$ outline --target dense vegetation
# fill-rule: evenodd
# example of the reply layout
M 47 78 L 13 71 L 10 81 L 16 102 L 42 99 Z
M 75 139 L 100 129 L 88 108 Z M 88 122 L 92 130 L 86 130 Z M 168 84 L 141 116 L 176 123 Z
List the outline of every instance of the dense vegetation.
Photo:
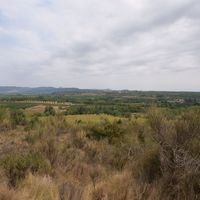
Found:
M 193 93 L 142 93 L 137 96 L 125 92 L 121 94 L 117 93 L 97 94 L 81 94 L 42 96 L 3 96 L 1 100 L 2 105 L 0 109 L 0 200 L 81 200 L 131 200 L 135 199 L 164 200 L 200 199 L 200 120 L 199 93 Z M 72 104 L 60 104 L 63 102 L 69 102 Z
M 66 115 L 70 114 L 74 115 L 81 114 L 104 114 L 102 113 L 118 116 L 126 116 L 132 113 L 137 113 L 146 112 L 147 108 L 153 104 L 155 104 L 160 107 L 167 108 L 175 109 L 179 109 L 196 106 L 200 106 L 200 93 L 196 92 L 153 92 L 131 91 L 94 91 L 89 93 L 87 90 L 84 92 L 78 92 L 56 93 L 49 95 L 0 95 L 0 105 L 5 107 L 16 108 L 20 108 L 25 109 L 32 106 L 40 104 L 51 105 L 58 105 Z

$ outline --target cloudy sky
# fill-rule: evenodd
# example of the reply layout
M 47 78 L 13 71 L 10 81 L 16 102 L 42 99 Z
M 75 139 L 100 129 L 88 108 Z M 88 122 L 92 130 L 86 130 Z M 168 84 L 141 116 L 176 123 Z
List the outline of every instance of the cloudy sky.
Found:
M 0 0 L 0 85 L 33 86 L 52 86 L 91 88 L 130 89 L 145 90 L 189 90 L 200 91 L 200 0 Z

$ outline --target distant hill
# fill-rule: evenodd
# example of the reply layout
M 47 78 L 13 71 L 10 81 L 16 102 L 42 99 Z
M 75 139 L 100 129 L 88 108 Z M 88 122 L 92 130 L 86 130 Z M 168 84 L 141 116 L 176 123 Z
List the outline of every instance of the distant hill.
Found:
M 62 88 L 46 87 L 37 87 L 33 88 L 29 87 L 23 87 L 7 86 L 0 86 L 0 94 L 49 94 L 56 93 L 73 92 L 80 92 L 83 90 L 76 88 Z
M 114 94 L 122 94 L 126 95 L 127 94 L 135 96 L 147 97 L 146 96 L 150 97 L 155 97 L 155 96 L 159 97 L 178 96 L 178 97 L 182 96 L 190 98 L 191 97 L 196 97 L 200 98 L 200 92 L 178 91 L 149 91 L 129 90 L 121 90 L 101 89 L 86 89 L 72 88 L 68 88 L 58 87 L 60 88 L 52 87 L 25 87 L 7 86 L 0 86 L 0 94 L 8 94 L 6 95 L 13 94 L 32 95 L 49 94 L 60 95 L 64 95 L 67 93 L 87 93 Z

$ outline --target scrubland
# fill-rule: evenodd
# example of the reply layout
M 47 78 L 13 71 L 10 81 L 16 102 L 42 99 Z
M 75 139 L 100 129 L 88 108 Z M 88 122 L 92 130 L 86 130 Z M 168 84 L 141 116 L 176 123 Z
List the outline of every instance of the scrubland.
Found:
M 177 112 L 167 109 L 161 109 L 153 106 L 148 109 L 146 113 L 140 116 L 117 117 L 106 115 L 82 115 L 66 116 L 61 113 L 52 112 L 49 108 L 47 114 L 41 115 L 26 113 L 21 109 L 14 110 L 6 108 L 0 108 L 0 200 L 175 200 L 196 200 L 200 199 L 200 109 L 196 109 L 190 108 Z

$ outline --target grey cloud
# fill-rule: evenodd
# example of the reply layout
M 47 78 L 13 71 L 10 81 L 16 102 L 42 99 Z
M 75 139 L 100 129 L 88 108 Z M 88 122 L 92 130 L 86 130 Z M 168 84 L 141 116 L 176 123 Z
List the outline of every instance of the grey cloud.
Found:
M 116 38 L 117 42 L 119 42 L 122 40 L 128 40 L 136 34 L 138 34 L 142 32 L 148 32 L 152 30 L 161 26 L 165 26 L 171 24 L 175 22 L 179 19 L 183 17 L 186 17 L 199 20 L 200 16 L 200 3 L 196 0 L 190 1 L 186 3 L 175 8 L 171 8 L 165 7 L 165 2 L 158 0 L 159 1 L 154 1 L 151 12 L 152 13 L 156 15 L 154 16 L 144 16 L 147 18 L 142 22 L 144 23 L 137 22 L 139 23 L 132 22 L 134 18 L 134 13 L 132 14 L 132 18 L 128 19 L 128 23 L 119 27 L 111 34 L 110 39 Z M 141 13 L 141 18 L 143 17 Z
M 12 0 L 0 1 L 0 72 L 0 84 L 5 85 L 47 85 L 68 87 L 68 86 L 100 88 L 113 88 L 175 90 L 199 90 L 200 84 L 199 78 L 200 74 L 200 43 L 199 39 L 200 31 L 200 4 L 199 0 L 170 0 L 166 1 L 158 0 L 153 1 L 149 0 L 112 0 L 108 1 L 88 0 L 83 1 L 77 0 L 59 0 L 55 1 L 47 0 L 43 1 L 39 0 L 16 0 L 13 4 Z M 193 77 L 189 82 L 181 81 L 188 77 Z M 155 83 L 159 80 L 159 84 Z

